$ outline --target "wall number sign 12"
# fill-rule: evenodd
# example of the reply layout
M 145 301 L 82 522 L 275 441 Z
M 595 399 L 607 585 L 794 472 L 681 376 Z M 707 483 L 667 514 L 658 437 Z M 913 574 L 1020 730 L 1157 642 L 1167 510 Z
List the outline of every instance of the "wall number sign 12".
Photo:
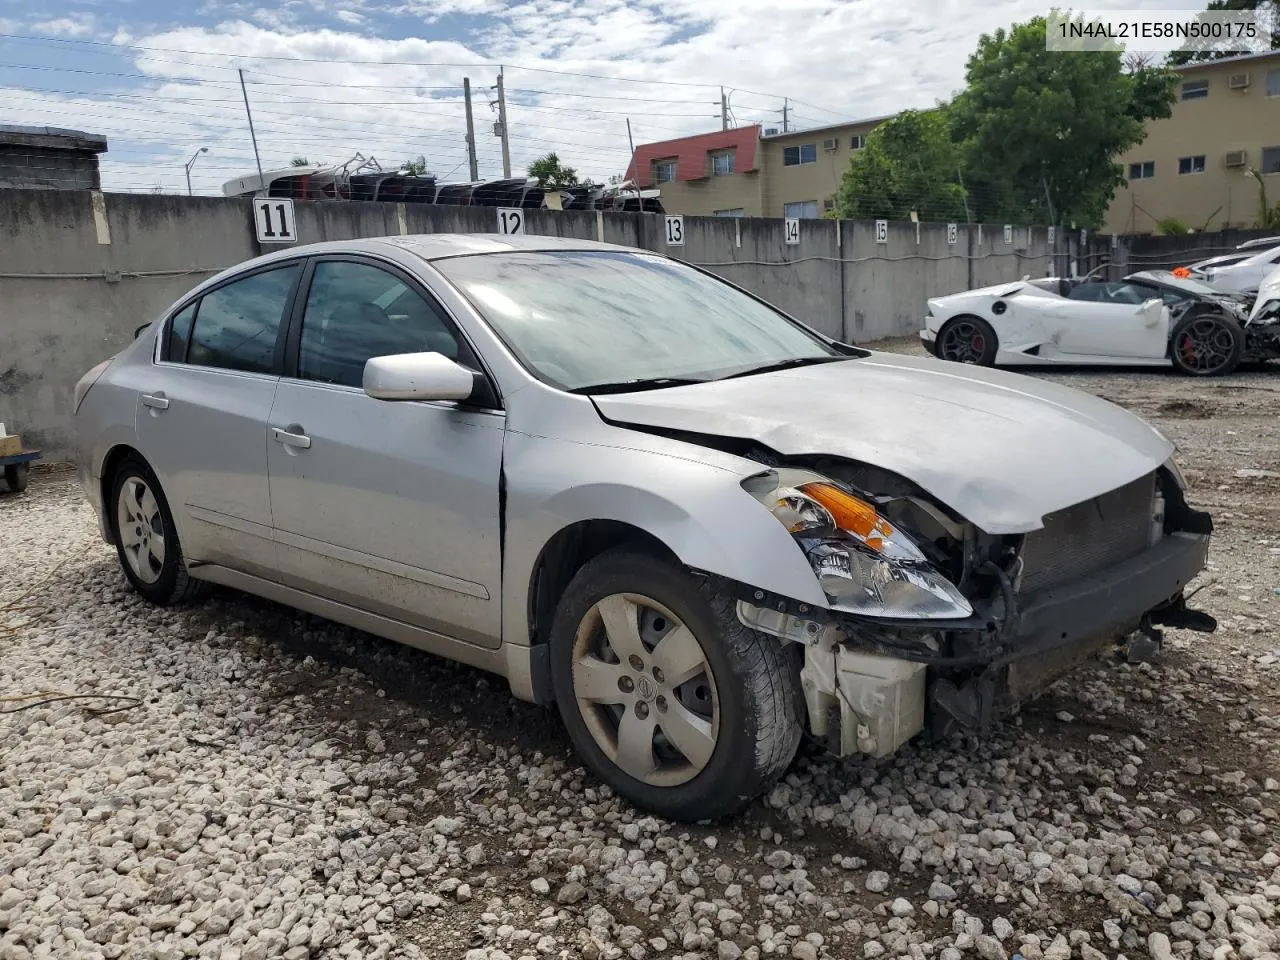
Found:
M 498 224 L 499 232 L 504 235 L 520 235 L 524 234 L 525 221 L 523 211 L 515 208 L 499 208 L 498 213 Z

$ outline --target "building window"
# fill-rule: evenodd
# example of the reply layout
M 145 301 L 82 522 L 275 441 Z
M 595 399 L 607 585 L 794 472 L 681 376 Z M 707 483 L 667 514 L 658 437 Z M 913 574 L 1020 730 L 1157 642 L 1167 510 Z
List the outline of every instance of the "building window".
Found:
M 816 142 L 797 146 L 784 148 L 784 166 L 791 166 L 814 163 L 817 161 L 817 149 Z
M 1267 174 L 1280 173 L 1280 145 L 1262 148 L 1261 172 Z
M 1187 100 L 1204 99 L 1208 97 L 1209 84 L 1209 80 L 1185 81 L 1181 87 L 1181 100 Z
M 1180 175 L 1195 174 L 1205 173 L 1205 155 L 1192 156 L 1179 158 L 1178 165 L 1178 171 Z
M 1130 163 L 1128 177 L 1129 181 L 1144 179 L 1150 179 L 1154 177 L 1154 161 L 1140 162 Z
M 823 206 L 824 212 L 832 212 L 835 208 L 835 197 L 826 197 L 823 202 Z
M 818 219 L 818 204 L 816 200 L 784 203 L 784 217 L 790 219 Z
M 654 180 L 658 183 L 672 182 L 676 179 L 677 167 L 677 161 L 675 158 L 655 161 L 654 168 Z
M 722 151 L 711 154 L 711 172 L 713 176 L 720 176 L 734 174 L 735 166 L 735 151 L 729 150 L 727 151 Z
M 718 217 L 722 217 L 741 218 L 746 216 L 744 208 L 734 208 L 732 209 L 718 210 L 714 211 L 714 215 Z
M 1280 68 L 1268 70 L 1266 84 L 1266 95 L 1269 97 L 1280 97 Z
M 851 138 L 851 149 L 856 150 L 862 149 L 865 143 L 863 135 L 853 135 Z

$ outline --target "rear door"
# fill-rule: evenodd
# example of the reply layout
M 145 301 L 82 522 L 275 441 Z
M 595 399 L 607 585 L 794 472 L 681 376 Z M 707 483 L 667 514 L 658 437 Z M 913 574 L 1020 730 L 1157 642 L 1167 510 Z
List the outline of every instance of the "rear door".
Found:
M 482 646 L 497 647 L 500 636 L 501 543 L 499 490 L 505 419 L 495 396 L 483 403 L 374 400 L 362 391 L 363 366 L 368 357 L 427 351 L 439 352 L 477 371 L 480 363 L 443 308 L 417 279 L 381 261 L 352 257 L 317 257 L 292 319 L 284 370 L 270 414 L 268 447 L 271 507 L 282 579 L 290 585 L 372 612 Z
M 239 276 L 207 292 L 175 314 L 163 331 L 158 356 L 139 395 L 134 427 L 140 450 L 157 474 L 170 505 L 188 559 L 221 564 L 261 576 L 276 576 L 267 475 L 267 422 L 279 378 L 278 367 L 283 354 L 282 326 L 302 274 L 302 261 L 291 261 Z

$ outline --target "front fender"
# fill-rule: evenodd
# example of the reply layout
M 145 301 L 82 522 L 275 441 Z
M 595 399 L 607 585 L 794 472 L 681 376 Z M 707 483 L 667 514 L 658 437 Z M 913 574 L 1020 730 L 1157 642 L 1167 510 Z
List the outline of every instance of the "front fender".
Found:
M 829 605 L 805 556 L 786 530 L 764 507 L 741 487 L 742 479 L 767 468 L 743 461 L 742 469 L 735 470 L 682 456 L 640 449 L 582 443 L 510 432 L 503 457 L 506 482 L 506 538 L 503 563 L 503 642 L 527 646 L 530 642 L 528 617 L 531 576 L 546 544 L 564 528 L 583 521 L 608 520 L 629 524 L 659 539 L 685 565 L 823 608 Z

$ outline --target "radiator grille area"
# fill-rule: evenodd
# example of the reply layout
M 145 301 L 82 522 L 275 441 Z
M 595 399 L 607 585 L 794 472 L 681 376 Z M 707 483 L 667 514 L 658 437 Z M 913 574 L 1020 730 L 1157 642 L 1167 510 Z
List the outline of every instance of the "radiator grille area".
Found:
M 1156 475 L 1152 473 L 1113 491 L 1046 516 L 1044 528 L 1028 535 L 1023 546 L 1020 592 L 1032 592 L 1075 580 L 1138 555 L 1148 548 L 1152 521 L 1152 507 L 1156 489 Z

